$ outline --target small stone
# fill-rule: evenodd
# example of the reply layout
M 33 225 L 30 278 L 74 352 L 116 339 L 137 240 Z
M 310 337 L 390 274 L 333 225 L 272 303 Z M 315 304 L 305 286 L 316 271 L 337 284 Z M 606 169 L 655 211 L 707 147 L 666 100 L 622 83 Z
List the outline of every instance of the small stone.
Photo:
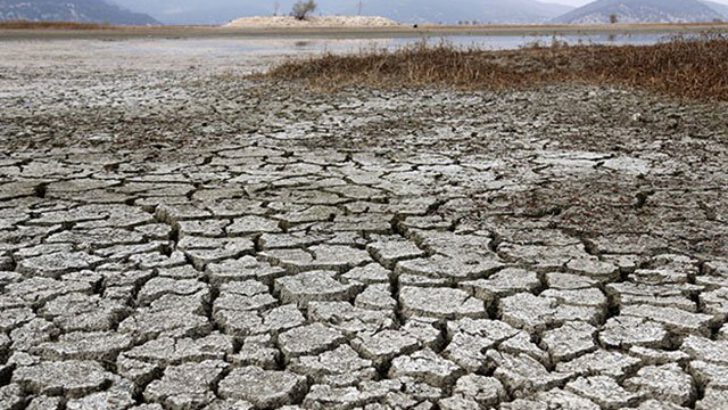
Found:
M 559 328 L 548 331 L 543 334 L 541 344 L 549 353 L 551 358 L 555 363 L 570 360 L 584 354 L 596 350 L 597 346 L 594 339 L 597 329 L 589 324 L 576 321 L 578 322 L 568 322 Z
M 481 300 L 472 297 L 462 290 L 449 288 L 431 288 L 405 287 L 400 290 L 399 299 L 403 314 L 407 317 L 423 316 L 441 320 L 455 320 L 467 317 L 472 318 L 486 318 L 487 315 L 484 304 Z
M 226 229 L 227 234 L 231 236 L 242 236 L 266 233 L 271 233 L 282 232 L 278 222 L 274 220 L 259 216 L 244 216 L 239 218 L 234 219 L 232 223 Z
M 716 389 L 711 388 L 707 388 L 705 391 L 702 399 L 696 403 L 695 408 L 697 410 L 711 410 L 724 409 L 728 408 L 728 390 Z
M 19 367 L 13 372 L 12 381 L 22 386 L 27 390 L 34 393 L 52 396 L 64 396 L 70 398 L 78 398 L 103 389 L 115 377 L 110 373 L 105 371 L 101 365 L 92 361 L 62 361 L 58 362 L 42 362 L 38 364 L 25 367 Z
M 24 308 L 12 308 L 0 310 L 0 332 L 8 332 L 34 319 L 35 315 L 32 309 L 23 307 Z
M 487 358 L 491 366 L 495 367 L 494 376 L 501 380 L 511 395 L 517 398 L 521 398 L 526 397 L 536 392 L 552 388 L 562 383 L 569 378 L 572 374 L 560 372 L 549 372 L 543 364 L 530 356 L 525 354 L 518 354 L 516 355 L 498 352 L 490 349 L 487 353 Z
M 726 322 L 728 319 L 728 288 L 721 288 L 710 292 L 705 292 L 700 295 L 700 306 L 702 306 L 702 312 L 714 315 L 716 322 Z
M 57 342 L 53 342 L 43 343 L 33 350 L 42 357 L 51 360 L 83 360 L 114 361 L 119 353 L 133 346 L 133 340 L 129 335 L 110 332 L 96 332 L 92 333 L 79 332 L 61 335 Z
M 355 268 L 341 275 L 341 280 L 345 283 L 353 283 L 369 285 L 378 284 L 383 284 L 390 285 L 390 279 L 393 275 L 392 271 L 386 269 L 377 263 L 371 263 L 364 266 Z
M 210 333 L 212 329 L 212 325 L 205 316 L 199 315 L 189 311 L 169 310 L 152 311 L 142 309 L 123 321 L 119 324 L 118 331 L 131 334 L 138 341 L 146 341 L 160 337 L 194 337 L 204 336 Z
M 436 387 L 446 387 L 453 384 L 464 372 L 461 368 L 451 361 L 442 358 L 430 350 L 425 349 L 406 356 L 401 356 L 394 359 L 389 372 L 389 378 L 410 377 Z
M 202 277 L 202 273 L 197 270 L 191 265 L 183 265 L 179 266 L 158 268 L 158 276 L 165 278 L 180 280 L 200 279 Z
M 11 384 L 0 387 L 0 408 L 11 410 L 20 410 L 25 409 L 26 404 L 24 394 L 22 388 L 17 384 Z
M 686 362 L 690 359 L 689 355 L 681 351 L 667 350 L 660 350 L 645 348 L 643 347 L 635 346 L 629 349 L 629 354 L 634 357 L 638 358 L 642 361 L 643 365 L 659 365 L 671 363 L 679 363 Z
M 596 279 L 575 274 L 556 272 L 551 272 L 546 274 L 546 284 L 549 288 L 558 289 L 583 289 L 596 287 L 600 282 Z
M 274 308 L 268 311 L 263 312 L 246 310 L 244 311 L 220 310 L 215 315 L 215 321 L 224 329 L 226 333 L 241 337 L 260 334 L 278 334 L 285 331 L 305 324 L 305 319 L 300 310 L 295 305 L 289 304 Z
M 728 341 L 713 341 L 704 337 L 692 336 L 688 336 L 683 342 L 681 349 L 685 353 L 689 354 L 691 358 L 708 362 L 724 366 L 728 366 Z
M 26 410 L 56 410 L 61 409 L 61 399 L 57 397 L 51 397 L 39 396 L 32 399 L 31 401 L 25 409 Z
M 134 397 L 134 385 L 129 381 L 122 379 L 117 379 L 111 387 L 111 388 L 105 391 L 91 394 L 82 398 L 69 400 L 66 404 L 66 410 L 125 410 L 137 403 Z
M 641 362 L 639 359 L 617 352 L 602 350 L 598 351 L 581 356 L 570 361 L 557 364 L 556 369 L 557 371 L 577 374 L 583 376 L 590 376 L 595 375 L 619 378 L 624 376 L 639 366 Z
M 417 257 L 424 256 L 424 252 L 413 243 L 405 240 L 396 239 L 394 240 L 384 240 L 372 243 L 367 246 L 367 249 L 378 262 L 388 269 L 393 269 L 398 261 L 417 258 Z
M 229 365 L 221 361 L 206 361 L 199 363 L 188 363 L 177 366 L 169 367 L 165 370 L 163 377 L 150 383 L 144 391 L 144 397 L 146 401 L 161 403 L 166 408 L 178 410 L 200 408 L 212 402 L 216 397 L 213 391 L 213 387 L 222 376 Z
M 341 332 L 348 337 L 353 337 L 363 332 L 371 333 L 383 329 L 394 327 L 396 319 L 393 312 L 389 311 L 369 310 L 356 307 L 346 302 L 314 302 L 309 305 L 308 315 L 310 320 L 327 324 L 328 326 Z
M 291 272 L 320 271 L 331 271 L 342 273 L 358 266 L 363 266 L 373 261 L 366 251 L 348 246 L 336 245 L 319 245 L 310 247 L 306 250 L 298 249 L 275 249 L 266 251 L 260 254 L 265 260 L 273 264 L 282 266 Z
M 146 305 L 160 298 L 161 296 L 169 294 L 174 295 L 192 295 L 202 291 L 207 293 L 208 289 L 206 283 L 196 280 L 177 280 L 163 277 L 159 277 L 149 280 L 140 291 L 137 297 L 140 305 Z
M 486 366 L 486 351 L 519 334 L 518 330 L 501 321 L 479 319 L 477 320 L 466 318 L 456 321 L 450 321 L 447 325 L 447 338 L 449 343 L 442 353 L 445 358 L 453 361 L 470 372 L 484 371 Z
M 540 332 L 567 322 L 575 320 L 583 321 L 595 325 L 606 312 L 604 309 L 586 306 L 573 306 L 562 304 L 555 298 L 535 295 L 528 293 L 520 293 L 500 300 L 498 307 L 501 319 L 512 326 L 532 332 Z
M 244 400 L 249 402 L 259 409 L 275 408 L 296 402 L 304 396 L 307 384 L 306 378 L 286 371 L 274 371 L 264 370 L 258 367 L 251 366 L 233 370 L 228 376 L 219 383 L 218 394 L 225 399 Z
M 103 261 L 101 258 L 82 252 L 69 253 L 65 252 L 60 252 L 21 260 L 18 264 L 16 270 L 29 276 L 41 276 L 45 277 L 58 278 L 65 273 L 87 269 L 94 267 Z
M 635 377 L 628 378 L 623 384 L 625 388 L 645 396 L 655 399 L 665 400 L 678 405 L 688 406 L 697 394 L 692 378 L 687 374 L 675 363 L 659 366 L 649 366 L 641 368 Z
M 339 332 L 323 325 L 319 323 L 315 323 L 310 325 L 293 329 L 279 335 L 278 339 L 278 343 L 284 355 L 289 360 L 295 357 L 306 355 L 316 355 L 332 349 L 345 342 L 346 338 Z
M 443 399 L 438 402 L 439 408 L 442 410 L 480 410 L 480 405 L 475 401 L 471 399 L 466 398 L 460 395 L 454 395 L 454 396 Z
M 43 319 L 36 318 L 10 332 L 10 338 L 12 341 L 12 350 L 17 351 L 27 351 L 42 343 L 50 341 L 54 337 L 58 335 L 60 331 L 55 325 Z
M 508 353 L 513 355 L 524 354 L 528 355 L 545 365 L 550 366 L 551 362 L 549 355 L 532 341 L 532 338 L 530 334 L 524 331 L 521 331 L 512 337 L 504 341 L 498 346 L 498 350 L 504 353 Z
M 571 410 L 601 410 L 601 407 L 592 401 L 568 391 L 558 388 L 544 392 L 540 392 L 535 396 L 538 401 L 548 405 L 548 409 Z
M 604 376 L 595 376 L 586 378 L 582 377 L 574 381 L 570 382 L 566 385 L 566 390 L 570 391 L 580 396 L 590 399 L 607 410 L 618 409 L 622 407 L 630 407 L 638 403 L 642 396 L 628 392 L 616 383 L 614 379 Z
M 311 302 L 316 301 L 347 301 L 353 299 L 358 290 L 358 287 L 350 284 L 346 285 L 334 279 L 336 272 L 318 271 L 312 271 L 293 276 L 276 279 L 275 284 L 275 290 L 280 293 L 280 296 L 283 303 L 296 303 L 299 307 L 304 308 Z
M 265 262 L 262 262 L 253 257 L 248 255 L 239 259 L 227 260 L 218 263 L 214 263 L 207 265 L 205 271 L 210 279 L 210 283 L 215 286 L 232 281 L 244 281 L 254 279 L 271 286 L 274 280 L 285 275 L 287 271 L 280 267 L 275 267 Z
M 386 367 L 389 362 L 395 357 L 412 353 L 418 350 L 421 345 L 418 339 L 400 330 L 385 330 L 372 334 L 364 333 L 360 335 L 351 342 L 351 346 L 359 352 L 364 357 L 372 361 L 377 368 Z
M 460 287 L 468 291 L 475 297 L 484 301 L 489 305 L 501 298 L 511 296 L 517 293 L 526 292 L 533 292 L 542 285 L 536 272 L 528 271 L 523 269 L 507 268 L 496 273 L 487 279 L 481 279 L 474 281 L 470 281 L 461 283 Z
M 487 408 L 496 406 L 506 398 L 506 393 L 504 388 L 500 381 L 496 378 L 470 374 L 462 377 L 458 380 L 453 391 L 455 394 L 459 394 L 474 401 L 482 407 Z
M 326 384 L 334 386 L 340 386 L 355 385 L 364 380 L 373 380 L 377 375 L 376 371 L 372 366 L 372 362 L 369 360 L 361 359 L 353 349 L 347 345 L 342 345 L 334 350 L 322 353 L 316 356 L 303 356 L 292 359 L 287 368 L 292 371 L 306 376 L 318 384 Z
M 213 313 L 216 314 L 221 311 L 257 311 L 270 309 L 278 305 L 278 301 L 270 294 L 267 286 L 260 282 L 252 280 L 246 281 L 225 283 L 219 289 L 220 294 L 214 303 L 213 309 Z
M 361 293 L 355 298 L 355 306 L 360 308 L 373 310 L 394 311 L 397 306 L 397 301 L 392 297 L 390 287 L 387 283 L 387 285 L 370 285 Z
M 548 289 L 542 292 L 540 296 L 555 299 L 560 305 L 589 307 L 594 308 L 600 311 L 606 311 L 607 305 L 607 298 L 602 292 L 602 291 L 596 288 L 588 288 L 586 289 Z
M 666 347 L 669 342 L 669 334 L 661 324 L 642 318 L 627 316 L 617 316 L 609 319 L 603 328 L 599 333 L 599 341 L 605 346 L 611 348 L 630 348 L 634 346 L 638 346 L 654 348 Z
M 82 331 L 104 331 L 113 329 L 121 320 L 129 314 L 130 308 L 116 301 L 99 297 L 98 295 L 89 296 L 76 293 L 67 295 L 61 296 L 47 303 L 44 307 L 40 309 L 39 313 L 50 319 L 60 328 L 67 332 Z
M 647 400 L 639 405 L 636 410 L 688 410 L 688 408 L 674 404 L 669 402 L 654 400 Z M 628 410 L 624 408 L 620 410 Z
M 584 275 L 602 282 L 616 281 L 620 275 L 619 268 L 610 262 L 604 262 L 592 259 L 575 259 L 568 262 L 566 266 L 567 270 L 580 275 Z
M 689 334 L 702 336 L 706 336 L 710 335 L 710 326 L 713 320 L 713 316 L 709 315 L 687 312 L 683 310 L 669 307 L 659 307 L 648 305 L 629 305 L 622 308 L 620 312 L 622 316 L 632 316 L 640 318 L 645 318 L 663 324 L 668 331 L 681 335 Z
M 186 362 L 200 362 L 208 360 L 223 360 L 233 353 L 233 341 L 229 336 L 215 333 L 201 338 L 186 338 L 174 339 L 166 337 L 162 337 L 132 348 L 122 354 L 122 358 L 152 363 L 163 367 L 182 364 Z
M 256 366 L 268 370 L 273 370 L 277 368 L 281 354 L 278 349 L 270 346 L 265 342 L 254 340 L 258 337 L 252 337 L 247 339 L 237 354 L 232 357 L 232 362 L 236 365 L 244 367 L 247 366 Z
M 401 261 L 397 263 L 394 270 L 396 274 L 401 275 L 409 274 L 444 280 L 449 283 L 455 283 L 467 280 L 475 280 L 483 278 L 503 268 L 504 264 L 494 256 L 484 256 L 479 254 L 469 253 L 453 256 L 435 255 L 428 258 L 423 258 Z

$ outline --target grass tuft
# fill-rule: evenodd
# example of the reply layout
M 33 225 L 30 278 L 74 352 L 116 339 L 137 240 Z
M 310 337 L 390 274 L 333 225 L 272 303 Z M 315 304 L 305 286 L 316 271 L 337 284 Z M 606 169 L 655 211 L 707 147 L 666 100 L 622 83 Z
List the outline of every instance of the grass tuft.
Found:
M 695 38 L 679 37 L 650 46 L 614 46 L 586 45 L 570 46 L 557 42 L 549 46 L 534 44 L 518 50 L 506 51 L 488 51 L 458 48 L 448 44 L 430 45 L 423 43 L 393 51 L 381 50 L 370 50 L 351 55 L 326 54 L 301 60 L 290 60 L 275 67 L 261 77 L 273 80 L 302 81 L 313 88 L 330 91 L 350 87 L 400 88 L 447 87 L 468 90 L 497 90 L 569 83 L 622 86 L 644 89 L 679 97 L 728 101 L 728 36 L 721 34 L 706 34 Z

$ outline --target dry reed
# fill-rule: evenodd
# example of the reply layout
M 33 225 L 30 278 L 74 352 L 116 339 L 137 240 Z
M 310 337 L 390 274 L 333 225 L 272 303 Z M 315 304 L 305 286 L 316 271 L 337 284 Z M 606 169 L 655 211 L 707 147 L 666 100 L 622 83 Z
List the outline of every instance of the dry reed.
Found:
M 0 30 L 102 30 L 114 28 L 114 26 L 107 24 L 96 23 L 76 22 L 52 21 L 37 21 L 17 20 L 1 21 L 0 24 Z
M 467 90 L 524 88 L 544 85 L 571 83 L 623 86 L 645 89 L 679 97 L 728 101 L 728 36 L 717 34 L 707 34 L 696 38 L 674 38 L 669 41 L 647 46 L 615 46 L 587 45 L 569 46 L 558 42 L 546 47 L 537 44 L 511 51 L 486 51 L 474 49 L 461 49 L 447 44 L 429 45 L 423 43 L 393 51 L 371 50 L 352 55 L 327 54 L 306 59 L 286 61 L 262 76 L 274 80 L 300 80 L 317 89 L 332 90 L 355 86 L 386 88 L 454 87 Z

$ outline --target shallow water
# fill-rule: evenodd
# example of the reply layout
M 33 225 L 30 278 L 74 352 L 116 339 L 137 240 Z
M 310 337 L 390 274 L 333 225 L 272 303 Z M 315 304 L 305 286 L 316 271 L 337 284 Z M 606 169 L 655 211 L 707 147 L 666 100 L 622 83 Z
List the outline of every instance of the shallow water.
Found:
M 668 40 L 671 35 L 665 34 L 614 35 L 599 34 L 593 35 L 538 36 L 438 36 L 414 38 L 366 39 L 332 39 L 310 38 L 233 39 L 229 38 L 209 39 L 141 40 L 124 41 L 117 45 L 137 53 L 151 53 L 162 55 L 197 54 L 211 56 L 228 56 L 232 53 L 242 53 L 260 56 L 271 55 L 298 55 L 313 54 L 325 52 L 346 53 L 372 49 L 385 49 L 392 50 L 425 41 L 430 44 L 448 43 L 460 47 L 493 50 L 516 49 L 536 43 L 544 45 L 549 45 L 556 41 L 574 45 L 579 44 L 646 45 Z

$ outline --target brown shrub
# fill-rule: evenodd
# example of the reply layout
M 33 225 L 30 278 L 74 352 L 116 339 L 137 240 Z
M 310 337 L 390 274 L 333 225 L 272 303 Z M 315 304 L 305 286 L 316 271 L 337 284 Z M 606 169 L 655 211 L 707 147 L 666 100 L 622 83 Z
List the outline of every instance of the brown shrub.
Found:
M 4 21 L 0 22 L 0 30 L 4 29 L 7 30 L 97 30 L 114 28 L 112 26 L 107 24 L 93 23 L 69 22 L 57 21 L 40 21 L 13 20 L 9 21 Z
M 382 88 L 413 87 L 452 87 L 471 90 L 483 89 L 492 90 L 567 83 L 626 86 L 650 90 L 680 97 L 703 99 L 728 100 L 728 37 L 716 34 L 692 38 L 678 38 L 650 46 L 569 46 L 555 42 L 552 46 L 544 47 L 537 44 L 513 51 L 485 51 L 473 49 L 460 49 L 447 44 L 429 46 L 423 43 L 393 51 L 379 50 L 362 52 L 352 55 L 340 55 L 328 54 L 307 59 L 286 61 L 262 76 L 274 80 L 300 80 L 317 89 L 330 90 L 359 85 Z

